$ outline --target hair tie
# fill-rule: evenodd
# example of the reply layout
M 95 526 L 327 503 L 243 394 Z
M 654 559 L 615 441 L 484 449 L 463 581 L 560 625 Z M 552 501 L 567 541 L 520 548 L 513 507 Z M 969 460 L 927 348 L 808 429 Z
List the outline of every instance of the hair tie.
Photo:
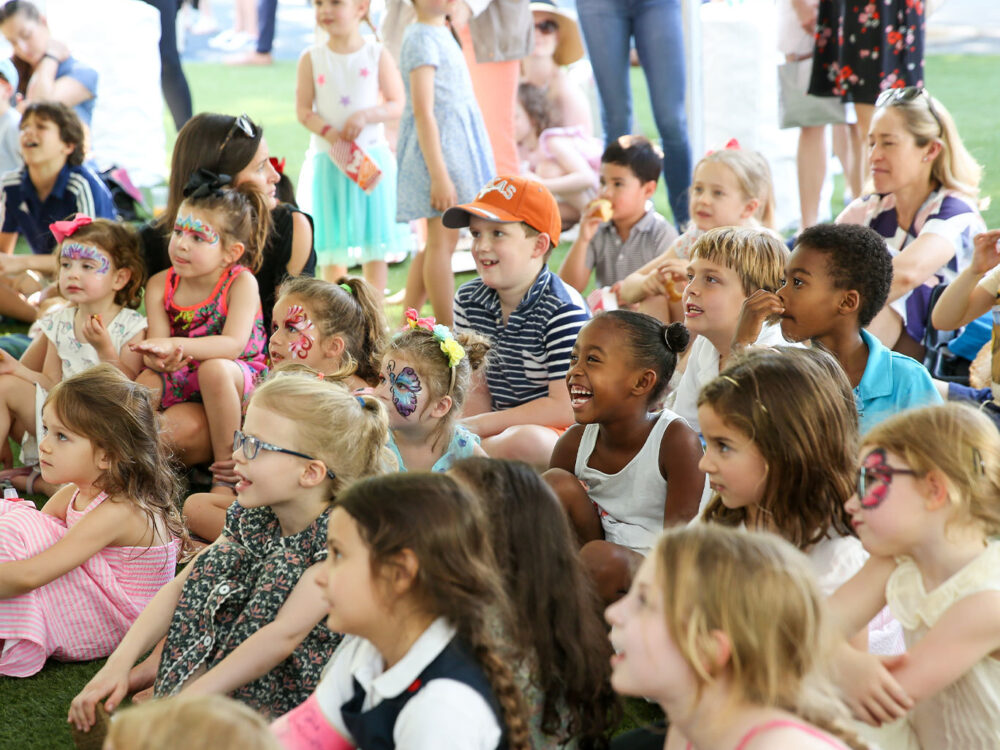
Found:
M 182 191 L 184 198 L 192 198 L 197 199 L 222 194 L 222 189 L 230 185 L 232 181 L 231 176 L 224 174 L 217 174 L 205 168 L 198 168 L 189 178 Z
M 363 397 L 363 396 L 358 395 L 360 396 L 356 396 L 356 398 L 362 409 L 366 409 L 366 403 Z
M 61 243 L 64 239 L 73 235 L 80 227 L 88 225 L 92 223 L 93 219 L 85 214 L 81 213 L 76 213 L 72 219 L 54 222 L 48 226 L 53 235 L 57 243 Z
M 339 283 L 338 286 L 349 294 L 353 296 L 353 289 L 350 284 L 344 283 Z
M 278 159 L 277 157 L 271 156 L 269 159 L 270 164 L 279 175 L 283 175 L 286 162 L 285 158 Z

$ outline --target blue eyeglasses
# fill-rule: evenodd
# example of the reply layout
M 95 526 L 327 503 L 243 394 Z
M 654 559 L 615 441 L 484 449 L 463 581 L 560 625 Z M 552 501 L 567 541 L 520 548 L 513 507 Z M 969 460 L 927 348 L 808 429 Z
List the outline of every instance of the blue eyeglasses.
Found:
M 288 449 L 266 442 L 237 430 L 234 431 L 233 448 L 234 453 L 242 447 L 245 458 L 249 461 L 254 460 L 261 449 L 268 451 L 282 453 L 310 460 L 320 460 L 306 454 Z M 336 479 L 336 474 L 327 467 L 326 474 L 330 479 Z

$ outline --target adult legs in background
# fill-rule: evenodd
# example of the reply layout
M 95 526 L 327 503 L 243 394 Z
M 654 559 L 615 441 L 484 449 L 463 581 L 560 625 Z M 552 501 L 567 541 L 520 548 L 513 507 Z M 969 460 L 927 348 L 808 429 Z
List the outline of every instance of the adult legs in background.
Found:
M 270 55 L 272 49 L 276 26 L 276 13 L 278 0 L 257 0 L 257 15 L 259 30 L 256 52 L 262 55 Z
M 662 141 L 664 179 L 675 224 L 679 227 L 688 221 L 688 190 L 690 186 L 692 167 L 685 109 L 686 77 L 682 18 L 680 0 L 633 0 L 634 14 L 632 23 L 636 49 L 647 80 L 655 122 Z
M 832 149 L 834 154 L 840 162 L 847 186 L 852 199 L 861 195 L 862 187 L 860 177 L 860 170 L 857 165 L 860 155 L 856 150 L 853 133 L 858 125 L 840 124 L 832 126 Z
M 451 265 L 452 255 L 458 240 L 458 230 L 445 228 L 440 217 L 427 219 L 428 230 L 427 242 L 423 258 L 423 285 L 438 323 L 451 327 L 453 323 L 454 276 Z M 408 282 L 407 288 L 409 301 L 410 286 Z
M 802 127 L 799 134 L 796 165 L 797 167 L 801 225 L 802 230 L 817 223 L 822 188 L 826 175 L 827 153 L 825 126 Z
M 520 164 L 517 152 L 514 121 L 519 71 L 519 61 L 476 63 L 469 26 L 465 25 L 459 33 L 477 101 L 481 110 L 494 157 L 496 174 L 518 174 Z
M 860 190 L 855 196 L 859 196 L 864 189 L 864 184 L 870 179 L 870 170 L 868 140 L 868 134 L 875 108 L 873 104 L 865 104 L 855 102 L 855 109 L 857 120 L 854 133 L 854 152 L 856 156 L 856 167 L 859 171 L 859 182 Z
M 176 128 L 178 132 L 192 116 L 192 100 L 190 90 L 182 67 L 177 47 L 176 28 L 176 16 L 179 4 L 178 0 L 144 0 L 160 11 L 161 33 L 159 48 L 161 63 L 161 87 Z

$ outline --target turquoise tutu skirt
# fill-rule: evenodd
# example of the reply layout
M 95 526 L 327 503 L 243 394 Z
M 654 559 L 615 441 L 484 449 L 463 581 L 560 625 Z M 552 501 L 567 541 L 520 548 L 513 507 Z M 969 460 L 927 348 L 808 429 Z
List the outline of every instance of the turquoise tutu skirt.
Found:
M 387 144 L 368 149 L 368 153 L 382 171 L 382 177 L 372 192 L 367 195 L 335 165 L 325 151 L 307 154 L 300 176 L 297 200 L 300 208 L 312 216 L 314 223 L 314 243 L 319 266 L 336 265 L 351 266 L 372 261 L 384 261 L 386 257 L 404 254 L 410 249 L 410 230 L 408 224 L 396 222 L 396 160 Z

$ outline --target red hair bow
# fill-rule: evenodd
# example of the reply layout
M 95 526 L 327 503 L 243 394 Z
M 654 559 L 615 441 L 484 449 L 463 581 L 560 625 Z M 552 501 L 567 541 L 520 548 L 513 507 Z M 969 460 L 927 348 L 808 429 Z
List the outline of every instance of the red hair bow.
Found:
M 48 226 L 58 244 L 68 237 L 72 236 L 80 227 L 88 225 L 92 223 L 92 218 L 82 213 L 77 213 L 72 219 L 68 220 L 53 222 Z
M 734 137 L 727 142 L 724 147 L 725 150 L 740 150 L 741 146 L 738 140 Z M 715 152 L 715 150 L 710 150 L 706 152 L 706 156 L 707 156 Z
M 417 310 L 410 308 L 405 311 L 405 319 L 410 328 L 423 328 L 426 330 L 433 332 L 434 328 L 435 320 L 433 317 L 425 318 L 419 318 Z
M 272 156 L 268 158 L 271 165 L 279 175 L 283 175 L 286 162 L 285 158 L 278 159 L 277 157 Z

